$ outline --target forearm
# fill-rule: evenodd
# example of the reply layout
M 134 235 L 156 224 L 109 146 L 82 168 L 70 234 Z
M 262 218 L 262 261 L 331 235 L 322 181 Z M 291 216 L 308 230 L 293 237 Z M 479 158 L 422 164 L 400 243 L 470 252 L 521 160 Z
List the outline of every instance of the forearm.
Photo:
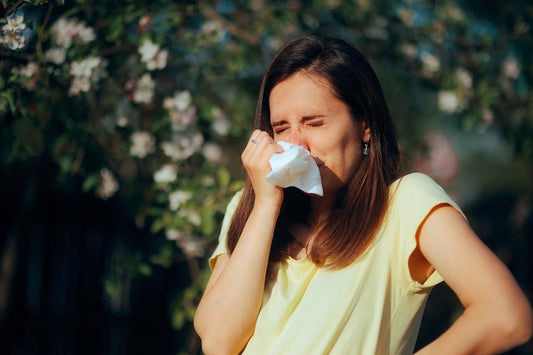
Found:
M 253 332 L 258 313 L 262 302 L 265 278 L 272 239 L 279 209 L 256 207 L 252 212 L 247 222 L 236 247 L 222 272 L 213 284 L 208 287 L 197 309 L 195 317 L 195 326 L 205 348 L 228 349 L 228 353 L 234 353 L 242 349 Z
M 416 353 L 416 355 L 457 354 L 498 354 L 506 351 L 527 341 L 530 336 L 531 328 L 527 326 L 526 322 L 518 317 L 508 316 L 505 310 L 495 303 L 493 306 L 467 307 L 464 312 L 453 324 L 450 328 L 434 341 Z M 528 306 L 524 305 L 524 311 L 527 315 L 528 310 Z

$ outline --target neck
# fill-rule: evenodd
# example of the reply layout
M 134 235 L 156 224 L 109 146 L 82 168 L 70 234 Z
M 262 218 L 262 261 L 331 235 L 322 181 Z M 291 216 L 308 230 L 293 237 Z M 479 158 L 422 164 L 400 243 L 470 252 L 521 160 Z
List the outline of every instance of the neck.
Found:
M 311 207 L 311 217 L 310 215 L 312 221 L 319 222 L 324 221 L 332 208 L 335 197 L 331 195 L 321 197 L 312 195 L 310 199 Z

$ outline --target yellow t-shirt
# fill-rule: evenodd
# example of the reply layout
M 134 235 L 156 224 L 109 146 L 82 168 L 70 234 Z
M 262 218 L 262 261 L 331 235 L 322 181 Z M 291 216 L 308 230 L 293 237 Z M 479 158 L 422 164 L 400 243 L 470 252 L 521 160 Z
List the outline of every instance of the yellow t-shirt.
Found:
M 263 301 L 254 332 L 242 354 L 361 354 L 412 354 L 426 300 L 432 287 L 443 280 L 435 270 L 422 285 L 411 278 L 407 260 L 416 246 L 415 234 L 421 223 L 434 207 L 440 204 L 448 204 L 460 211 L 458 207 L 432 179 L 420 173 L 414 173 L 397 180 L 390 187 L 391 202 L 383 223 L 369 248 L 350 265 L 339 270 L 330 270 L 316 266 L 307 258 L 300 260 L 289 259 L 279 265 L 274 282 L 270 282 L 265 289 Z M 241 195 L 237 194 L 229 204 L 223 224 L 218 246 L 210 259 L 210 266 L 214 266 L 218 255 L 226 252 L 226 233 Z

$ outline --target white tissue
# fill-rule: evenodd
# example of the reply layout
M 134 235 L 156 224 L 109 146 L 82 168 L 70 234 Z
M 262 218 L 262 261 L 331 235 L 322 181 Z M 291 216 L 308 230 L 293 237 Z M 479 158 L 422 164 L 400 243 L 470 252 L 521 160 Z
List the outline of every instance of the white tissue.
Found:
M 323 192 L 320 173 L 318 166 L 307 150 L 301 146 L 282 141 L 276 143 L 284 149 L 283 153 L 273 154 L 269 161 L 272 171 L 266 177 L 267 181 L 275 185 L 283 188 L 292 186 L 296 187 L 305 192 L 322 196 Z

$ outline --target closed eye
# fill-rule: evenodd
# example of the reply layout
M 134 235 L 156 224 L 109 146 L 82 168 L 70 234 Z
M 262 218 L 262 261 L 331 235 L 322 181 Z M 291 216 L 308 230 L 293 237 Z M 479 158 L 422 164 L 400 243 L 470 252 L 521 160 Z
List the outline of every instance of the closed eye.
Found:
M 309 122 L 308 125 L 312 127 L 318 127 L 323 125 L 324 123 L 324 121 L 322 120 L 318 121 Z

